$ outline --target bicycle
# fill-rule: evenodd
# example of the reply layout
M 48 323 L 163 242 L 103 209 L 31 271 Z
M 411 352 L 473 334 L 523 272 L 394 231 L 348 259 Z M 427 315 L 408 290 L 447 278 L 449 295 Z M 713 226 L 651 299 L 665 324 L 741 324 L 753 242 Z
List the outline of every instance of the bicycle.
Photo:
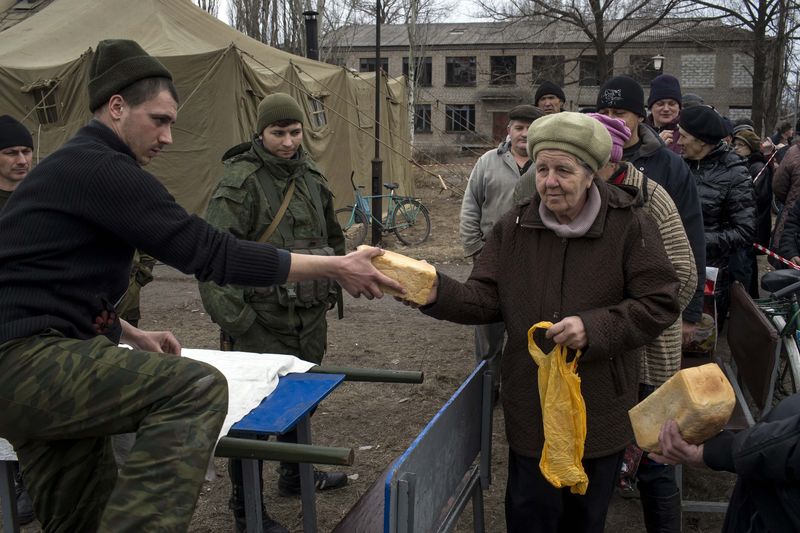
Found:
M 393 232 L 401 243 L 408 245 L 416 245 L 425 242 L 430 235 L 431 227 L 430 216 L 426 207 L 416 198 L 398 195 L 394 192 L 400 186 L 396 183 L 384 183 L 383 187 L 388 190 L 389 194 L 364 196 L 361 190 L 365 186 L 357 186 L 354 182 L 354 172 L 349 176 L 354 192 L 354 204 L 335 210 L 336 217 L 345 235 L 347 251 L 351 250 L 364 243 L 372 222 L 377 222 L 383 235 Z M 386 200 L 387 211 L 387 218 L 380 219 L 371 212 L 371 200 L 379 197 Z
M 800 384 L 800 351 L 797 346 L 800 341 L 800 304 L 797 297 L 800 292 L 800 271 L 792 270 L 778 270 L 764 274 L 761 281 L 761 287 L 772 294 L 767 298 L 753 300 L 765 316 L 773 323 L 781 338 L 781 352 L 775 384 L 775 396 L 777 400 L 797 392 Z

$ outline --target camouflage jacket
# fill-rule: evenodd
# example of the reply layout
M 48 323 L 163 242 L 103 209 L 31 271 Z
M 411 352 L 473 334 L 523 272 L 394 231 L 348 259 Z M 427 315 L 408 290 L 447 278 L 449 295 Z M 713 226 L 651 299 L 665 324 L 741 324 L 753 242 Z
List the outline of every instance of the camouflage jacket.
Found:
M 315 248 L 309 253 L 319 253 L 323 246 L 330 251 L 324 255 L 345 254 L 345 239 L 334 213 L 333 197 L 324 178 L 313 161 L 301 148 L 296 157 L 288 160 L 268 154 L 257 138 L 251 142 L 233 148 L 224 155 L 224 173 L 212 195 L 206 215 L 207 221 L 241 239 L 257 241 L 265 232 L 279 208 L 291 180 L 295 180 L 296 188 L 278 228 L 267 241 L 282 249 Z M 311 304 L 287 302 L 294 292 L 290 283 L 276 288 L 249 288 L 229 285 L 221 287 L 211 282 L 199 284 L 204 305 L 212 320 L 237 341 L 237 347 L 252 350 L 254 345 L 270 347 L 269 337 L 278 337 L 285 344 L 307 335 L 321 334 L 324 338 L 325 314 L 334 300 L 334 294 L 325 290 L 325 297 Z M 258 351 L 270 351 L 264 347 Z

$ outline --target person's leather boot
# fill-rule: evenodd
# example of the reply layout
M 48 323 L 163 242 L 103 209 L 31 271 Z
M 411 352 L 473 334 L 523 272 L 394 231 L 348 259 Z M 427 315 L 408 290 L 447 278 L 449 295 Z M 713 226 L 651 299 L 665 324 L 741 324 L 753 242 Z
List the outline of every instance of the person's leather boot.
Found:
M 295 463 L 281 463 L 279 468 L 278 491 L 280 496 L 287 497 L 296 496 L 301 494 L 301 487 L 299 469 L 299 465 Z M 341 472 L 327 472 L 321 471 L 314 469 L 314 480 L 316 490 L 331 490 L 341 488 L 347 485 L 348 479 L 345 473 Z
M 22 474 L 18 467 L 15 474 L 15 487 L 16 503 L 18 519 L 20 525 L 25 525 L 35 521 L 35 516 L 32 499 L 24 485 Z
M 241 460 L 231 459 L 228 464 L 228 469 L 231 481 L 232 490 L 229 502 L 229 508 L 233 511 L 235 528 L 236 533 L 246 533 L 247 529 L 247 524 L 244 497 L 244 488 L 242 468 Z M 262 500 L 262 533 L 289 533 L 288 529 L 270 517 Z M 259 461 L 259 494 L 263 494 L 263 477 L 261 474 L 263 466 L 262 461 Z
M 681 529 L 681 504 L 680 493 L 678 492 L 670 496 L 655 497 L 642 493 L 640 494 L 646 529 L 647 533 L 680 533 Z

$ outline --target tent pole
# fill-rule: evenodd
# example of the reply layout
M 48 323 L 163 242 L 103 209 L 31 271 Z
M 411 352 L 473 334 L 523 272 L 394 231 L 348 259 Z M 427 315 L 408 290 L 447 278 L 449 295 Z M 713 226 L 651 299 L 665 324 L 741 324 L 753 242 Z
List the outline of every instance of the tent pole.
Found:
M 381 25 L 381 5 L 380 0 L 376 0 L 376 24 L 375 63 L 375 121 L 374 136 L 375 140 L 374 155 L 372 162 L 372 192 L 373 198 L 371 207 L 373 216 L 371 242 L 373 246 L 378 246 L 381 240 L 382 198 L 381 199 L 382 163 L 380 156 L 380 111 L 382 74 L 380 33 Z

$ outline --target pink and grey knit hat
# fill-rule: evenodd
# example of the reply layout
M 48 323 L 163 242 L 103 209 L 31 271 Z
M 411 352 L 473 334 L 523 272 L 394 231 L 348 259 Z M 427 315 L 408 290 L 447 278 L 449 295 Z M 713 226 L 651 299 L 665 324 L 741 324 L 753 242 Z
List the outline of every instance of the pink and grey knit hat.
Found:
M 610 162 L 618 163 L 622 158 L 624 144 L 631 138 L 631 131 L 627 126 L 623 120 L 596 113 L 587 114 L 601 123 L 606 128 L 612 139 L 612 145 L 610 158 Z

